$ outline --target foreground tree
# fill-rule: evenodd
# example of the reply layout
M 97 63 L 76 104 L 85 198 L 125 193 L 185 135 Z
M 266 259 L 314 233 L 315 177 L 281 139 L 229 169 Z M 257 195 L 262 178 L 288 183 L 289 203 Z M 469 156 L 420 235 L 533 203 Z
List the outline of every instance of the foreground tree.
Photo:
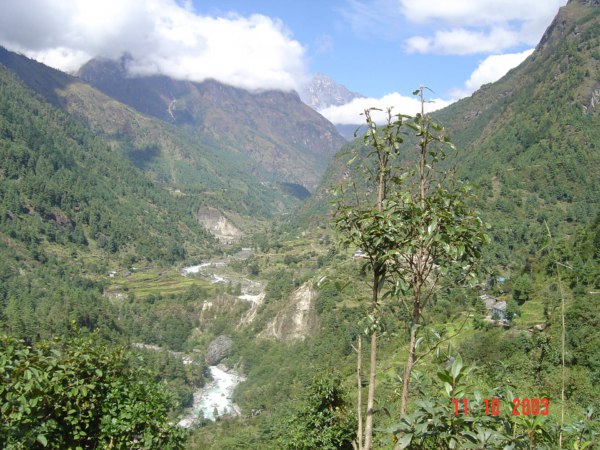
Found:
M 128 352 L 118 348 L 112 350 L 94 343 L 95 336 L 90 336 L 39 343 L 32 347 L 25 345 L 24 341 L 5 336 L 0 337 L 0 405 L 2 417 L 0 424 L 0 447 L 9 449 L 40 448 L 69 449 L 179 449 L 183 447 L 184 430 L 169 422 L 169 413 L 175 405 L 175 398 L 147 372 L 127 367 Z
M 456 151 L 443 127 L 424 112 L 425 102 L 423 87 L 414 92 L 421 100 L 421 113 L 415 116 L 393 115 L 391 109 L 387 109 L 387 120 L 383 127 L 378 128 L 370 113 L 376 109 L 365 110 L 365 115 L 368 129 L 363 140 L 369 151 L 353 152 L 349 164 L 363 173 L 364 183 L 353 181 L 339 186 L 333 191 L 336 196 L 335 224 L 342 245 L 358 247 L 366 254 L 365 270 L 371 271 L 372 293 L 368 317 L 370 322 L 367 332 L 370 336 L 370 369 L 365 426 L 363 431 L 361 406 L 360 357 L 359 351 L 358 414 L 358 449 L 370 450 L 372 446 L 374 400 L 377 354 L 377 334 L 381 328 L 381 302 L 387 295 L 395 295 L 401 299 L 410 317 L 410 341 L 403 386 L 401 412 L 406 413 L 411 372 L 419 359 L 415 359 L 419 328 L 424 309 L 434 295 L 439 291 L 475 278 L 481 256 L 481 248 L 488 240 L 483 223 L 479 217 L 471 184 L 460 182 L 455 166 L 449 160 L 446 148 L 451 149 L 456 157 Z M 410 153 L 412 147 L 400 150 L 407 129 L 414 130 L 417 142 L 416 155 Z M 412 167 L 403 161 L 413 161 L 417 163 Z M 387 292 L 381 292 L 387 285 Z

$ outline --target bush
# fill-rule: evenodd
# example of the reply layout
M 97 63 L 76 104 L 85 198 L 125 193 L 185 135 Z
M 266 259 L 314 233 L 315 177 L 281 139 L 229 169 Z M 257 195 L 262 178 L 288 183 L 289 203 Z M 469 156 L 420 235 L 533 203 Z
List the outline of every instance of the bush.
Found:
M 284 418 L 281 428 L 288 431 L 280 440 L 281 448 L 292 450 L 310 450 L 314 449 L 331 450 L 351 450 L 357 427 L 356 418 L 353 411 L 349 410 L 346 401 L 347 392 L 342 385 L 341 376 L 322 373 L 314 377 L 304 397 L 297 400 L 293 413 Z
M 96 336 L 78 337 L 39 343 L 32 347 L 26 346 L 24 341 L 5 336 L 0 337 L 0 405 L 2 409 L 2 420 L 0 424 L 0 447 L 15 449 L 29 448 L 78 449 L 106 448 L 121 449 L 163 448 L 182 449 L 185 431 L 169 423 L 168 416 L 175 404 L 174 396 L 145 371 L 127 367 L 128 352 L 120 348 L 112 349 L 94 344 Z

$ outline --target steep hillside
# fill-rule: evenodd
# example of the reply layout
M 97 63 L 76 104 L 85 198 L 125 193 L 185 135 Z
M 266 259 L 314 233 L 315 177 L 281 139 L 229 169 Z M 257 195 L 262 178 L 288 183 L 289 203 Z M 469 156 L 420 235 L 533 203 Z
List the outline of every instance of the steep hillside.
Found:
M 50 68 L 35 61 L 0 48 L 0 62 L 51 103 L 65 110 L 113 148 L 128 158 L 154 181 L 173 190 L 179 189 L 197 211 L 201 206 L 217 208 L 226 212 L 264 218 L 275 212 L 298 205 L 297 193 L 286 184 L 266 184 L 262 167 L 238 152 L 222 149 L 203 143 L 172 125 L 140 113 L 134 109 L 111 98 L 79 79 Z
M 289 182 L 299 184 L 310 190 L 315 188 L 323 172 L 324 165 L 345 141 L 337 132 L 332 124 L 301 102 L 297 94 L 278 91 L 268 91 L 253 93 L 222 84 L 212 80 L 201 83 L 196 83 L 171 79 L 163 76 L 131 77 L 127 74 L 128 57 L 123 57 L 119 62 L 94 59 L 80 69 L 78 76 L 108 95 L 135 108 L 142 113 L 173 123 L 211 147 L 249 156 L 249 170 L 262 175 L 265 181 Z
M 183 257 L 185 241 L 196 252 L 211 242 L 205 229 L 194 220 L 185 201 L 176 199 L 153 183 L 128 161 L 90 133 L 76 121 L 45 102 L 28 89 L 4 67 L 0 65 L 0 109 L 1 126 L 0 141 L 2 156 L 0 160 L 0 180 L 2 184 L 2 223 L 7 235 L 18 240 L 38 242 L 47 238 L 48 242 L 71 243 L 85 247 L 92 241 L 95 247 L 114 253 L 122 249 L 138 249 L 138 253 L 152 259 L 175 259 Z M 168 255 L 171 247 L 177 250 L 175 255 Z
M 471 96 L 434 114 L 445 126 L 453 130 L 453 141 L 460 150 L 458 163 L 463 176 L 480 185 L 483 211 L 493 226 L 494 243 L 491 248 L 491 257 L 505 268 L 514 260 L 519 264 L 543 242 L 546 232 L 542 224 L 546 219 L 555 235 L 570 235 L 577 226 L 584 226 L 595 216 L 600 200 L 600 112 L 597 107 L 600 91 L 600 54 L 598 50 L 600 35 L 600 9 L 596 1 L 573 0 L 562 8 L 532 55 L 498 82 L 484 86 Z M 345 162 L 334 157 L 313 197 L 302 207 L 298 221 L 303 226 L 323 220 L 310 217 L 317 213 L 322 217 L 329 209 L 327 188 L 354 175 Z M 362 148 L 362 139 L 357 139 L 341 149 L 338 155 L 350 148 Z M 405 148 L 407 161 L 413 153 L 409 143 Z

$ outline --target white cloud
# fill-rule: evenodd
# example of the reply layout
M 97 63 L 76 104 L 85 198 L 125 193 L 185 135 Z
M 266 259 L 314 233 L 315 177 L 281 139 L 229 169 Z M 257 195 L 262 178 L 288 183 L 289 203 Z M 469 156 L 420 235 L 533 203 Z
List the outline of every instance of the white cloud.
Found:
M 428 33 L 416 35 L 406 40 L 406 50 L 410 53 L 414 52 L 464 55 L 469 54 L 499 52 L 522 44 L 533 45 L 537 43 L 557 12 L 559 7 L 565 4 L 567 0 L 398 0 L 399 10 L 409 22 L 421 24 L 426 32 L 430 29 L 434 30 L 432 35 Z
M 341 16 L 357 36 L 364 38 L 375 36 L 384 39 L 392 38 L 402 32 L 402 27 L 398 25 L 400 16 L 397 0 L 346 0 L 346 7 L 337 9 Z
M 355 98 L 350 103 L 340 106 L 331 106 L 325 109 L 319 111 L 322 115 L 335 124 L 355 124 L 359 125 L 365 123 L 364 116 L 359 115 L 365 110 L 373 107 L 382 109 L 384 112 L 373 112 L 372 116 L 377 123 L 383 124 L 387 116 L 385 111 L 389 107 L 393 107 L 393 114 L 402 114 L 413 115 L 421 111 L 421 105 L 419 100 L 415 97 L 402 96 L 400 93 L 393 93 L 385 96 L 380 99 L 370 98 Z M 453 102 L 440 99 L 436 99 L 431 103 L 426 103 L 426 112 L 434 111 L 449 105 Z
M 470 95 L 478 89 L 484 84 L 496 81 L 503 77 L 509 70 L 519 65 L 529 56 L 533 53 L 534 49 L 530 49 L 521 53 L 498 55 L 493 55 L 480 62 L 476 70 L 472 73 L 470 78 L 465 83 L 465 87 L 451 90 L 448 95 L 452 98 L 462 98 Z
M 516 46 L 521 43 L 521 38 L 518 32 L 513 31 L 499 27 L 494 27 L 488 32 L 467 30 L 462 28 L 449 31 L 436 31 L 434 37 L 426 38 L 419 36 L 412 37 L 406 40 L 406 49 L 408 53 L 434 53 L 460 55 L 467 55 L 479 53 L 489 53 Z
M 224 83 L 247 89 L 297 89 L 307 78 L 305 48 L 293 38 L 282 22 L 262 15 L 243 17 L 232 14 L 222 17 L 203 16 L 194 12 L 189 3 L 180 6 L 175 0 L 104 0 L 100 2 L 85 0 L 28 0 L 30 1 L 0 2 L 0 44 L 11 50 L 17 51 L 62 70 L 74 71 L 94 56 L 117 58 L 125 52 L 131 53 L 135 62 L 130 67 L 131 73 L 143 75 L 160 74 L 179 79 L 198 81 L 212 78 Z
M 334 55 L 334 40 L 330 35 L 323 33 L 315 41 L 315 49 L 313 52 L 313 57 L 319 55 L 327 54 Z
M 548 25 L 561 5 L 565 5 L 568 0 L 398 0 L 401 11 L 409 21 L 416 23 L 442 22 L 451 26 L 472 26 L 479 27 L 492 25 L 513 20 L 524 21 L 538 20 L 541 16 L 545 17 L 544 22 Z

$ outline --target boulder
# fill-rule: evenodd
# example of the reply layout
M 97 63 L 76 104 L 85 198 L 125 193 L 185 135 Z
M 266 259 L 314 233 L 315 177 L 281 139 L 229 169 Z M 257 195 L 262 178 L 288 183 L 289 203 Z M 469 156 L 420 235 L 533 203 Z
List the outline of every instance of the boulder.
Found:
M 223 335 L 218 337 L 210 343 L 206 352 L 205 360 L 207 364 L 211 366 L 219 363 L 225 356 L 232 344 L 232 340 L 228 337 Z

